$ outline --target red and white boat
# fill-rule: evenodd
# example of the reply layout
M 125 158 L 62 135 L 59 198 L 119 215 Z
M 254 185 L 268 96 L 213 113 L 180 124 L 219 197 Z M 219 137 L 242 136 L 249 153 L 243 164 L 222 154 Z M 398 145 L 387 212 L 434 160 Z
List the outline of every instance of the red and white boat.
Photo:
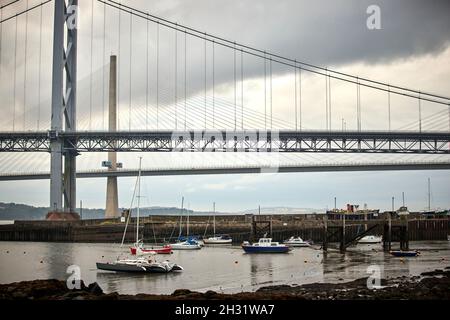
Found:
M 172 248 L 170 245 L 158 246 L 144 247 L 142 241 L 136 244 L 136 242 L 130 249 L 132 255 L 139 255 L 151 253 L 164 254 L 171 254 L 172 252 Z

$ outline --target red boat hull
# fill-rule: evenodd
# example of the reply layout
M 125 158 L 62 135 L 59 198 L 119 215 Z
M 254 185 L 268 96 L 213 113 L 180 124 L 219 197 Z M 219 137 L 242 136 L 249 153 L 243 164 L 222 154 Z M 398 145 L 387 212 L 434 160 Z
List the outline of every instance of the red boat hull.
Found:
M 171 246 L 164 246 L 162 247 L 153 249 L 149 248 L 140 248 L 141 252 L 145 253 L 154 252 L 158 254 L 170 254 L 172 253 L 172 249 Z M 130 250 L 132 255 L 136 255 L 137 252 L 137 248 L 135 247 L 130 247 Z

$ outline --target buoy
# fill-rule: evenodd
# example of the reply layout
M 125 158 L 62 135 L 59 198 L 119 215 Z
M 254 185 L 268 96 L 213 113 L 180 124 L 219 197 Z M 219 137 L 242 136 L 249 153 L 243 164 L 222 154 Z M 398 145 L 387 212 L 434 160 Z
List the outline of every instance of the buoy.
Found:
M 24 254 L 26 254 L 25 250 L 23 253 Z
M 6 251 L 6 253 L 9 253 L 9 251 Z
M 42 264 L 43 262 L 41 259 L 40 263 Z
M 238 261 L 235 261 L 235 264 L 238 264 Z
M 304 263 L 307 263 L 307 260 L 305 260 Z

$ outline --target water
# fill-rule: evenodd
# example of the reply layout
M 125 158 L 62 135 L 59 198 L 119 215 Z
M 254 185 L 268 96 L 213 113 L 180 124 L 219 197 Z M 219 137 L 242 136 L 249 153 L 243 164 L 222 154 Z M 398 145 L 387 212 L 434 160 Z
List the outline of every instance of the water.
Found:
M 324 253 L 316 248 L 297 248 L 288 254 L 245 254 L 240 247 L 228 246 L 205 247 L 201 250 L 187 251 L 176 251 L 171 255 L 159 255 L 160 259 L 168 259 L 183 266 L 185 270 L 181 273 L 157 274 L 125 274 L 97 270 L 95 263 L 99 261 L 111 261 L 128 248 L 120 248 L 116 244 L 18 242 L 0 242 L 0 283 L 9 283 L 17 281 L 54 278 L 64 280 L 69 276 L 66 272 L 68 266 L 75 265 L 80 267 L 81 277 L 86 284 L 97 281 L 105 292 L 118 292 L 122 294 L 150 293 L 157 294 L 169 294 L 178 289 L 188 289 L 203 292 L 210 290 L 227 293 L 246 291 L 253 291 L 262 286 L 284 284 L 301 284 L 317 282 L 341 282 L 368 276 L 367 267 L 371 265 L 377 265 L 381 268 L 383 277 L 395 277 L 412 275 L 443 268 L 450 265 L 450 241 L 445 241 L 410 242 L 411 249 L 421 250 L 421 256 L 413 258 L 396 258 L 383 252 L 380 245 L 359 245 L 352 248 L 344 255 L 334 251 Z

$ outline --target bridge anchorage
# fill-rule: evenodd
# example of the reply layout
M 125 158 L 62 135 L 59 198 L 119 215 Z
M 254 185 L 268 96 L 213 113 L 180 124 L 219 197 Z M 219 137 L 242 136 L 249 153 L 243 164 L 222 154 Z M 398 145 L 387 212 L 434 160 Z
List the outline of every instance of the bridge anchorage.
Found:
M 80 120 L 77 128 L 77 42 L 78 0 L 57 0 L 54 4 L 51 111 L 50 127 L 27 130 L 16 130 L 0 132 L 0 152 L 38 152 L 50 154 L 50 171 L 42 173 L 0 174 L 0 180 L 25 179 L 50 179 L 50 218 L 76 219 L 76 178 L 134 176 L 138 170 L 117 168 L 76 172 L 76 157 L 82 153 L 108 152 L 108 160 L 114 168 L 117 152 L 213 152 L 218 153 L 237 152 L 260 153 L 346 154 L 427 155 L 450 155 L 450 98 L 444 96 L 393 85 L 356 76 L 288 58 L 243 44 L 238 43 L 160 18 L 149 13 L 111 0 L 100 0 L 89 2 L 93 15 L 91 21 L 91 79 L 93 71 L 92 63 L 94 4 L 103 5 L 103 60 L 105 56 L 106 21 L 106 7 L 119 14 L 112 24 L 119 27 L 117 53 L 112 55 L 117 57 L 117 79 L 109 87 L 109 102 L 117 112 L 103 112 L 103 119 L 109 113 L 109 126 L 96 126 L 92 122 L 92 96 L 90 100 L 89 130 L 80 130 Z M 450 160 L 438 162 L 380 163 L 305 165 L 279 165 L 278 172 L 378 170 L 450 169 Z M 305 73 L 323 78 L 325 82 L 325 119 L 326 127 L 316 130 L 306 127 L 302 112 L 302 89 L 305 85 Z M 276 65 L 291 70 L 294 95 L 288 121 L 273 116 L 273 88 L 272 74 Z M 388 125 L 376 130 L 363 130 L 361 94 L 361 87 L 386 95 Z M 342 130 L 337 130 L 337 112 L 331 107 L 332 95 L 331 86 L 334 81 L 356 87 L 355 129 L 348 129 L 342 117 Z M 264 95 L 257 103 L 264 106 L 264 113 L 245 106 L 244 73 L 244 56 L 263 63 L 264 77 Z M 262 171 L 263 165 L 241 165 L 227 168 L 157 168 L 143 170 L 143 175 L 254 173 Z M 199 76 L 203 86 L 187 99 L 187 37 L 203 44 L 196 43 L 204 68 Z M 146 62 L 145 103 L 134 108 L 141 125 L 134 127 L 131 109 L 133 104 L 132 89 L 139 86 L 133 82 L 133 52 L 145 51 L 146 61 L 137 59 L 141 70 Z M 233 68 L 229 68 L 235 85 L 231 90 L 234 102 L 225 101 L 217 93 L 217 61 L 221 58 L 219 48 L 232 53 Z M 391 121 L 391 99 L 393 95 L 413 101 L 414 113 L 417 103 L 418 119 L 406 127 L 393 128 Z M 160 59 L 169 57 L 173 60 L 174 83 L 173 90 L 160 89 Z M 173 42 L 174 55 L 160 53 L 161 28 L 174 33 Z M 128 114 L 128 130 L 123 126 L 124 104 L 120 99 L 120 93 L 127 85 L 129 89 Z M 139 41 L 147 47 L 133 48 L 133 38 L 140 35 L 135 28 L 144 25 L 135 23 L 133 18 L 145 23 L 144 40 Z M 124 13 L 129 19 L 128 54 L 123 54 Z M 423 102 L 446 109 L 426 117 L 422 116 Z M 120 77 L 121 61 L 129 64 L 128 85 L 123 84 Z M 155 49 L 156 68 L 149 68 L 149 48 Z M 151 84 L 149 70 L 154 70 L 155 84 Z M 117 183 L 111 182 L 111 190 L 117 190 Z M 90 96 L 94 90 L 91 80 L 89 87 Z M 40 8 L 51 0 L 29 9 Z M 149 28 L 150 23 L 156 27 L 154 33 Z M 154 47 L 148 45 L 153 36 Z M 109 74 L 116 75 L 115 67 Z M 441 120 L 444 124 L 434 125 Z

